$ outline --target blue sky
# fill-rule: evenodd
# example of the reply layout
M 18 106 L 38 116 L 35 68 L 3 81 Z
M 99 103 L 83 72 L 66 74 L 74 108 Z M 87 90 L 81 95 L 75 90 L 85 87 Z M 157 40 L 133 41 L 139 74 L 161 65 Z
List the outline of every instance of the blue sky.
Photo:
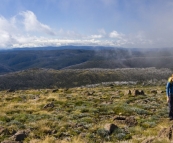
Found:
M 142 48 L 173 47 L 173 0 L 0 0 L 0 48 L 30 47 L 47 46 L 77 45 L 107 46 L 115 47 L 138 48 Z

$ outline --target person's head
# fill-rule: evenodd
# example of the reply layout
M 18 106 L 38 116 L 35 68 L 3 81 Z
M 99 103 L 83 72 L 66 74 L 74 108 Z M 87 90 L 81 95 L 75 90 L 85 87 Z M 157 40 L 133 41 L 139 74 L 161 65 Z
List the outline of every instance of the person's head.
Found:
M 173 81 L 173 73 L 171 77 L 169 77 L 168 81 L 172 83 Z

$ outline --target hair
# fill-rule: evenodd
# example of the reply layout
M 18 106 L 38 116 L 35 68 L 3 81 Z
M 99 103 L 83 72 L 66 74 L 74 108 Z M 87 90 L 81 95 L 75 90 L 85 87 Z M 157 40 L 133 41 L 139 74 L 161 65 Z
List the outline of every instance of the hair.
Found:
M 168 78 L 168 82 L 173 82 L 173 74 L 172 76 Z

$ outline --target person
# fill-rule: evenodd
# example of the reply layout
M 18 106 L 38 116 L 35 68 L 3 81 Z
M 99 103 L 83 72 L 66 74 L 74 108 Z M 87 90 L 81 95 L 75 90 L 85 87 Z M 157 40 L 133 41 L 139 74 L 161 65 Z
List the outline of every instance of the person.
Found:
M 172 76 L 168 78 L 168 83 L 167 81 L 166 89 L 167 101 L 169 108 L 169 116 L 170 120 L 173 120 L 173 73 Z

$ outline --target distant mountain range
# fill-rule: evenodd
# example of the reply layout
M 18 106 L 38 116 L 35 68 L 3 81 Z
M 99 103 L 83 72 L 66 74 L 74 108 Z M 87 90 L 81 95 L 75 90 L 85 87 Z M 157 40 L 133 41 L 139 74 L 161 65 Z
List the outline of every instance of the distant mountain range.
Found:
M 32 48 L 19 48 L 7 50 L 0 50 L 0 90 L 11 89 L 28 89 L 51 88 L 83 86 L 90 84 L 95 84 L 104 82 L 125 81 L 133 81 L 144 82 L 149 80 L 154 81 L 162 81 L 157 83 L 161 84 L 165 84 L 168 77 L 172 74 L 173 66 L 173 48 L 163 48 L 141 49 L 137 48 L 103 47 L 81 46 L 63 46 L 61 47 L 48 47 L 40 48 L 42 47 Z
M 64 46 L 60 47 L 47 47 L 25 48 L 19 48 L 7 50 L 0 50 L 0 75 L 8 73 L 35 68 L 42 68 L 59 70 L 62 69 L 75 69 L 98 68 L 111 69 L 122 68 L 146 68 L 151 67 L 162 68 L 166 68 L 173 69 L 173 49 L 169 48 L 156 48 L 148 49 L 150 48 L 145 49 L 133 48 L 124 48 L 116 47 L 118 48 L 108 47 L 104 47 L 82 46 Z

